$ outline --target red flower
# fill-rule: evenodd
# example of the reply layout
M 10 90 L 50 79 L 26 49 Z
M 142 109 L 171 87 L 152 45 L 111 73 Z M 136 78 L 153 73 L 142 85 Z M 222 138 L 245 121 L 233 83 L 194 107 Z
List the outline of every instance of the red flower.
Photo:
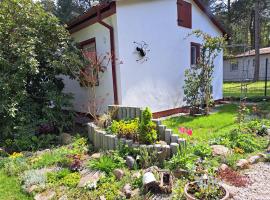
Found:
M 185 133 L 186 131 L 187 130 L 183 127 L 179 127 L 179 132 L 181 133 Z
M 191 136 L 192 136 L 193 132 L 192 129 L 188 129 L 187 132 L 188 135 Z

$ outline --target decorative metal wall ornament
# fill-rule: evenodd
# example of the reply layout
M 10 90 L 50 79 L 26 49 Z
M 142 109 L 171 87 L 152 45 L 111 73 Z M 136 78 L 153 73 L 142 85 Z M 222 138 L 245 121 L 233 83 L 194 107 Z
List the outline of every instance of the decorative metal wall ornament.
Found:
M 135 52 L 138 56 L 138 59 L 135 61 L 140 62 L 142 63 L 145 62 L 149 60 L 149 57 L 147 56 L 150 51 L 149 46 L 146 42 L 143 41 L 140 43 L 134 41 L 133 43 L 136 45 Z

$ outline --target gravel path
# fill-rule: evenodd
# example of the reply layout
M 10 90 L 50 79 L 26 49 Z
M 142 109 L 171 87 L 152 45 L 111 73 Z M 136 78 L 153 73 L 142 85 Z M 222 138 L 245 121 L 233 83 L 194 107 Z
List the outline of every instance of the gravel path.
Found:
M 234 197 L 230 200 L 270 200 L 270 163 L 262 163 L 262 162 L 252 166 L 250 169 L 243 171 L 243 173 L 247 175 L 250 179 L 251 180 L 251 184 L 244 188 L 242 188 L 230 187 L 229 191 L 230 190 L 233 196 Z

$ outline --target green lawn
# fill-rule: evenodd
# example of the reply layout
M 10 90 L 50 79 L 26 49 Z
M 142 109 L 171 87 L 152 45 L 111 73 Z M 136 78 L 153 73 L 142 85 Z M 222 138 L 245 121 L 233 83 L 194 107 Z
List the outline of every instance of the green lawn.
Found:
M 21 187 L 19 184 L 19 183 L 16 178 L 7 176 L 4 172 L 0 170 L 0 200 L 28 200 L 33 199 L 21 191 Z
M 264 97 L 265 89 L 265 83 L 262 81 L 258 81 L 260 82 L 253 82 L 247 83 L 247 97 Z M 223 84 L 223 91 L 224 97 L 241 97 L 241 82 L 229 82 Z M 267 96 L 270 96 L 270 81 L 268 81 L 267 94 Z
M 235 121 L 237 110 L 237 105 L 231 104 L 229 105 L 224 105 L 217 108 L 218 112 L 215 113 L 208 116 L 203 116 L 195 117 L 187 116 L 173 117 L 163 121 L 163 124 L 170 128 L 175 132 L 173 133 L 179 133 L 178 128 L 181 127 L 189 128 L 193 130 L 193 134 L 191 138 L 189 139 L 195 139 L 199 141 L 207 141 L 210 139 L 217 137 L 218 135 L 225 134 L 236 126 Z M 188 138 L 188 136 L 184 135 L 182 136 Z

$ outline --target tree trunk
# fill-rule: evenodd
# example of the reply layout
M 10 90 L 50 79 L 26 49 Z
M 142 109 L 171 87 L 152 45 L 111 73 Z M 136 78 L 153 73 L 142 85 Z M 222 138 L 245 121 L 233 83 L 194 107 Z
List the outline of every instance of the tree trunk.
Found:
M 227 22 L 229 31 L 230 35 L 231 33 L 231 0 L 227 0 L 227 5 L 228 13 L 228 17 L 227 21 L 228 19 L 228 24 Z M 231 38 L 228 39 L 228 44 L 231 45 Z
M 254 81 L 258 81 L 259 80 L 260 64 L 260 22 L 259 5 L 259 0 L 256 0 L 255 3 L 255 62 L 254 77 Z

